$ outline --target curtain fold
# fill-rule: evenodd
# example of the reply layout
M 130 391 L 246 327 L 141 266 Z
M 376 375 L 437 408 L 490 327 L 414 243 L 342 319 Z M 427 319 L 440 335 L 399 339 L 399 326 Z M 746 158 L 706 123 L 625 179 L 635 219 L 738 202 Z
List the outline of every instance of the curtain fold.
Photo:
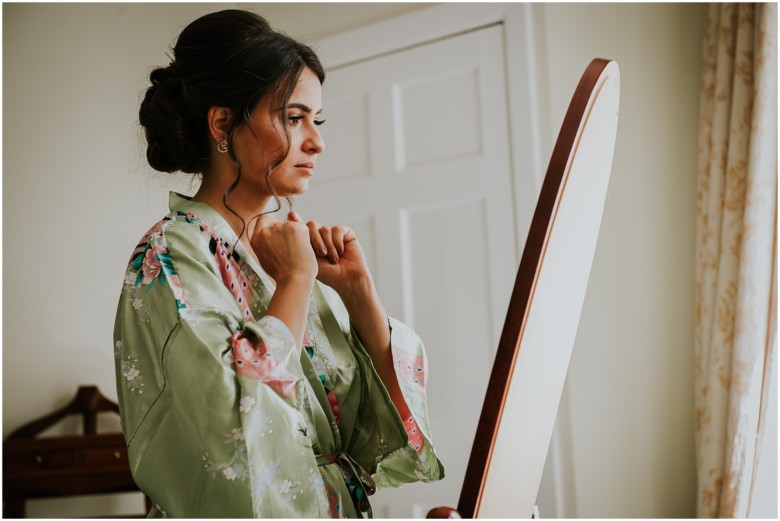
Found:
M 706 13 L 700 111 L 699 164 L 697 195 L 696 294 L 694 358 L 695 382 L 695 434 L 698 486 L 697 511 L 698 517 L 746 517 L 749 512 L 754 475 L 761 448 L 762 418 L 766 409 L 771 374 L 777 350 L 776 325 L 777 107 L 777 4 L 709 4 Z

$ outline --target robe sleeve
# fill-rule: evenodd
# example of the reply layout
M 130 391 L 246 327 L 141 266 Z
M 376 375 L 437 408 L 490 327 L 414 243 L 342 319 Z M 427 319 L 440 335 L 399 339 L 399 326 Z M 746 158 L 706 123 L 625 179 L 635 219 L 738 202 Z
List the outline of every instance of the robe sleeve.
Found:
M 422 341 L 410 328 L 397 320 L 390 318 L 389 323 L 391 330 L 391 347 L 396 375 L 406 404 L 411 414 L 410 418 L 401 418 L 408 441 L 406 445 L 390 453 L 378 462 L 377 471 L 373 478 L 379 487 L 396 487 L 406 483 L 419 481 L 426 482 L 438 480 L 444 478 L 444 469 L 434 450 L 428 416 L 425 389 L 427 378 L 427 358 Z M 382 385 L 378 378 L 377 384 Z
M 410 418 L 401 418 L 355 330 L 351 326 L 346 308 L 334 290 L 322 285 L 318 286 L 356 358 L 362 388 L 355 430 L 348 436 L 350 453 L 371 473 L 377 486 L 387 488 L 420 481 L 429 482 L 444 478 L 444 469 L 434 450 L 428 418 L 426 399 L 427 359 L 422 341 L 411 329 L 395 319 L 388 319 L 391 330 L 391 348 L 396 376 L 405 401 L 411 413 Z
M 118 396 L 132 473 L 140 488 L 152 499 L 161 515 L 176 517 L 326 517 L 329 511 L 324 485 L 312 449 L 303 408 L 307 400 L 298 350 L 286 324 L 273 317 L 245 321 L 233 295 L 226 289 L 219 271 L 202 252 L 204 244 L 196 226 L 182 223 L 141 243 L 134 254 L 143 262 L 131 261 L 120 301 L 115 330 Z

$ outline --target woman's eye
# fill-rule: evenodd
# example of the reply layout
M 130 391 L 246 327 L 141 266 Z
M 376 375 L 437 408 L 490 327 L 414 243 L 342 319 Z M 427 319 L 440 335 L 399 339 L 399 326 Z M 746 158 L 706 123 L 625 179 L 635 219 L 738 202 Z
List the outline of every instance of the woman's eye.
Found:
M 305 119 L 305 115 L 296 114 L 292 114 L 288 116 L 289 126 L 295 126 Z M 313 119 L 313 124 L 317 126 L 322 125 L 326 121 L 323 119 Z

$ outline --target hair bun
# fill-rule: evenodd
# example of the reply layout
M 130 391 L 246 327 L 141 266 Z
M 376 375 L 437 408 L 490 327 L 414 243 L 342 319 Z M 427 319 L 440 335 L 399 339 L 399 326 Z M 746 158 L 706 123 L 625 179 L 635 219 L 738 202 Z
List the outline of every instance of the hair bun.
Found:
M 180 171 L 197 174 L 201 169 L 202 158 L 208 155 L 208 143 L 203 147 L 202 138 L 191 131 L 197 127 L 197 121 L 190 121 L 193 115 L 191 110 L 187 110 L 189 93 L 176 65 L 171 65 L 154 69 L 150 74 L 151 86 L 147 89 L 139 111 L 139 122 L 144 127 L 147 143 L 147 160 L 153 169 L 164 172 Z
M 181 77 L 178 68 L 175 62 L 171 62 L 167 67 L 160 67 L 153 70 L 150 75 L 150 80 L 153 85 L 160 85 L 170 81 L 176 81 L 182 78 Z

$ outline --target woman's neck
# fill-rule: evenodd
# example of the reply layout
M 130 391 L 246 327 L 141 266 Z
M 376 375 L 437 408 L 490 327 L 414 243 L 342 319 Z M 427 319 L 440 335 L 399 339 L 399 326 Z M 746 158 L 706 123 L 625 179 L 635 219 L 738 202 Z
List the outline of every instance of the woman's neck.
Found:
M 223 217 L 251 253 L 251 248 L 249 240 L 253 234 L 257 219 L 252 219 L 262 212 L 270 200 L 270 196 L 248 196 L 241 183 L 232 190 L 227 198 L 228 209 L 223 200 L 224 194 L 233 182 L 215 182 L 218 176 L 204 174 L 201 186 L 193 197 L 194 201 L 206 203 L 214 209 Z

